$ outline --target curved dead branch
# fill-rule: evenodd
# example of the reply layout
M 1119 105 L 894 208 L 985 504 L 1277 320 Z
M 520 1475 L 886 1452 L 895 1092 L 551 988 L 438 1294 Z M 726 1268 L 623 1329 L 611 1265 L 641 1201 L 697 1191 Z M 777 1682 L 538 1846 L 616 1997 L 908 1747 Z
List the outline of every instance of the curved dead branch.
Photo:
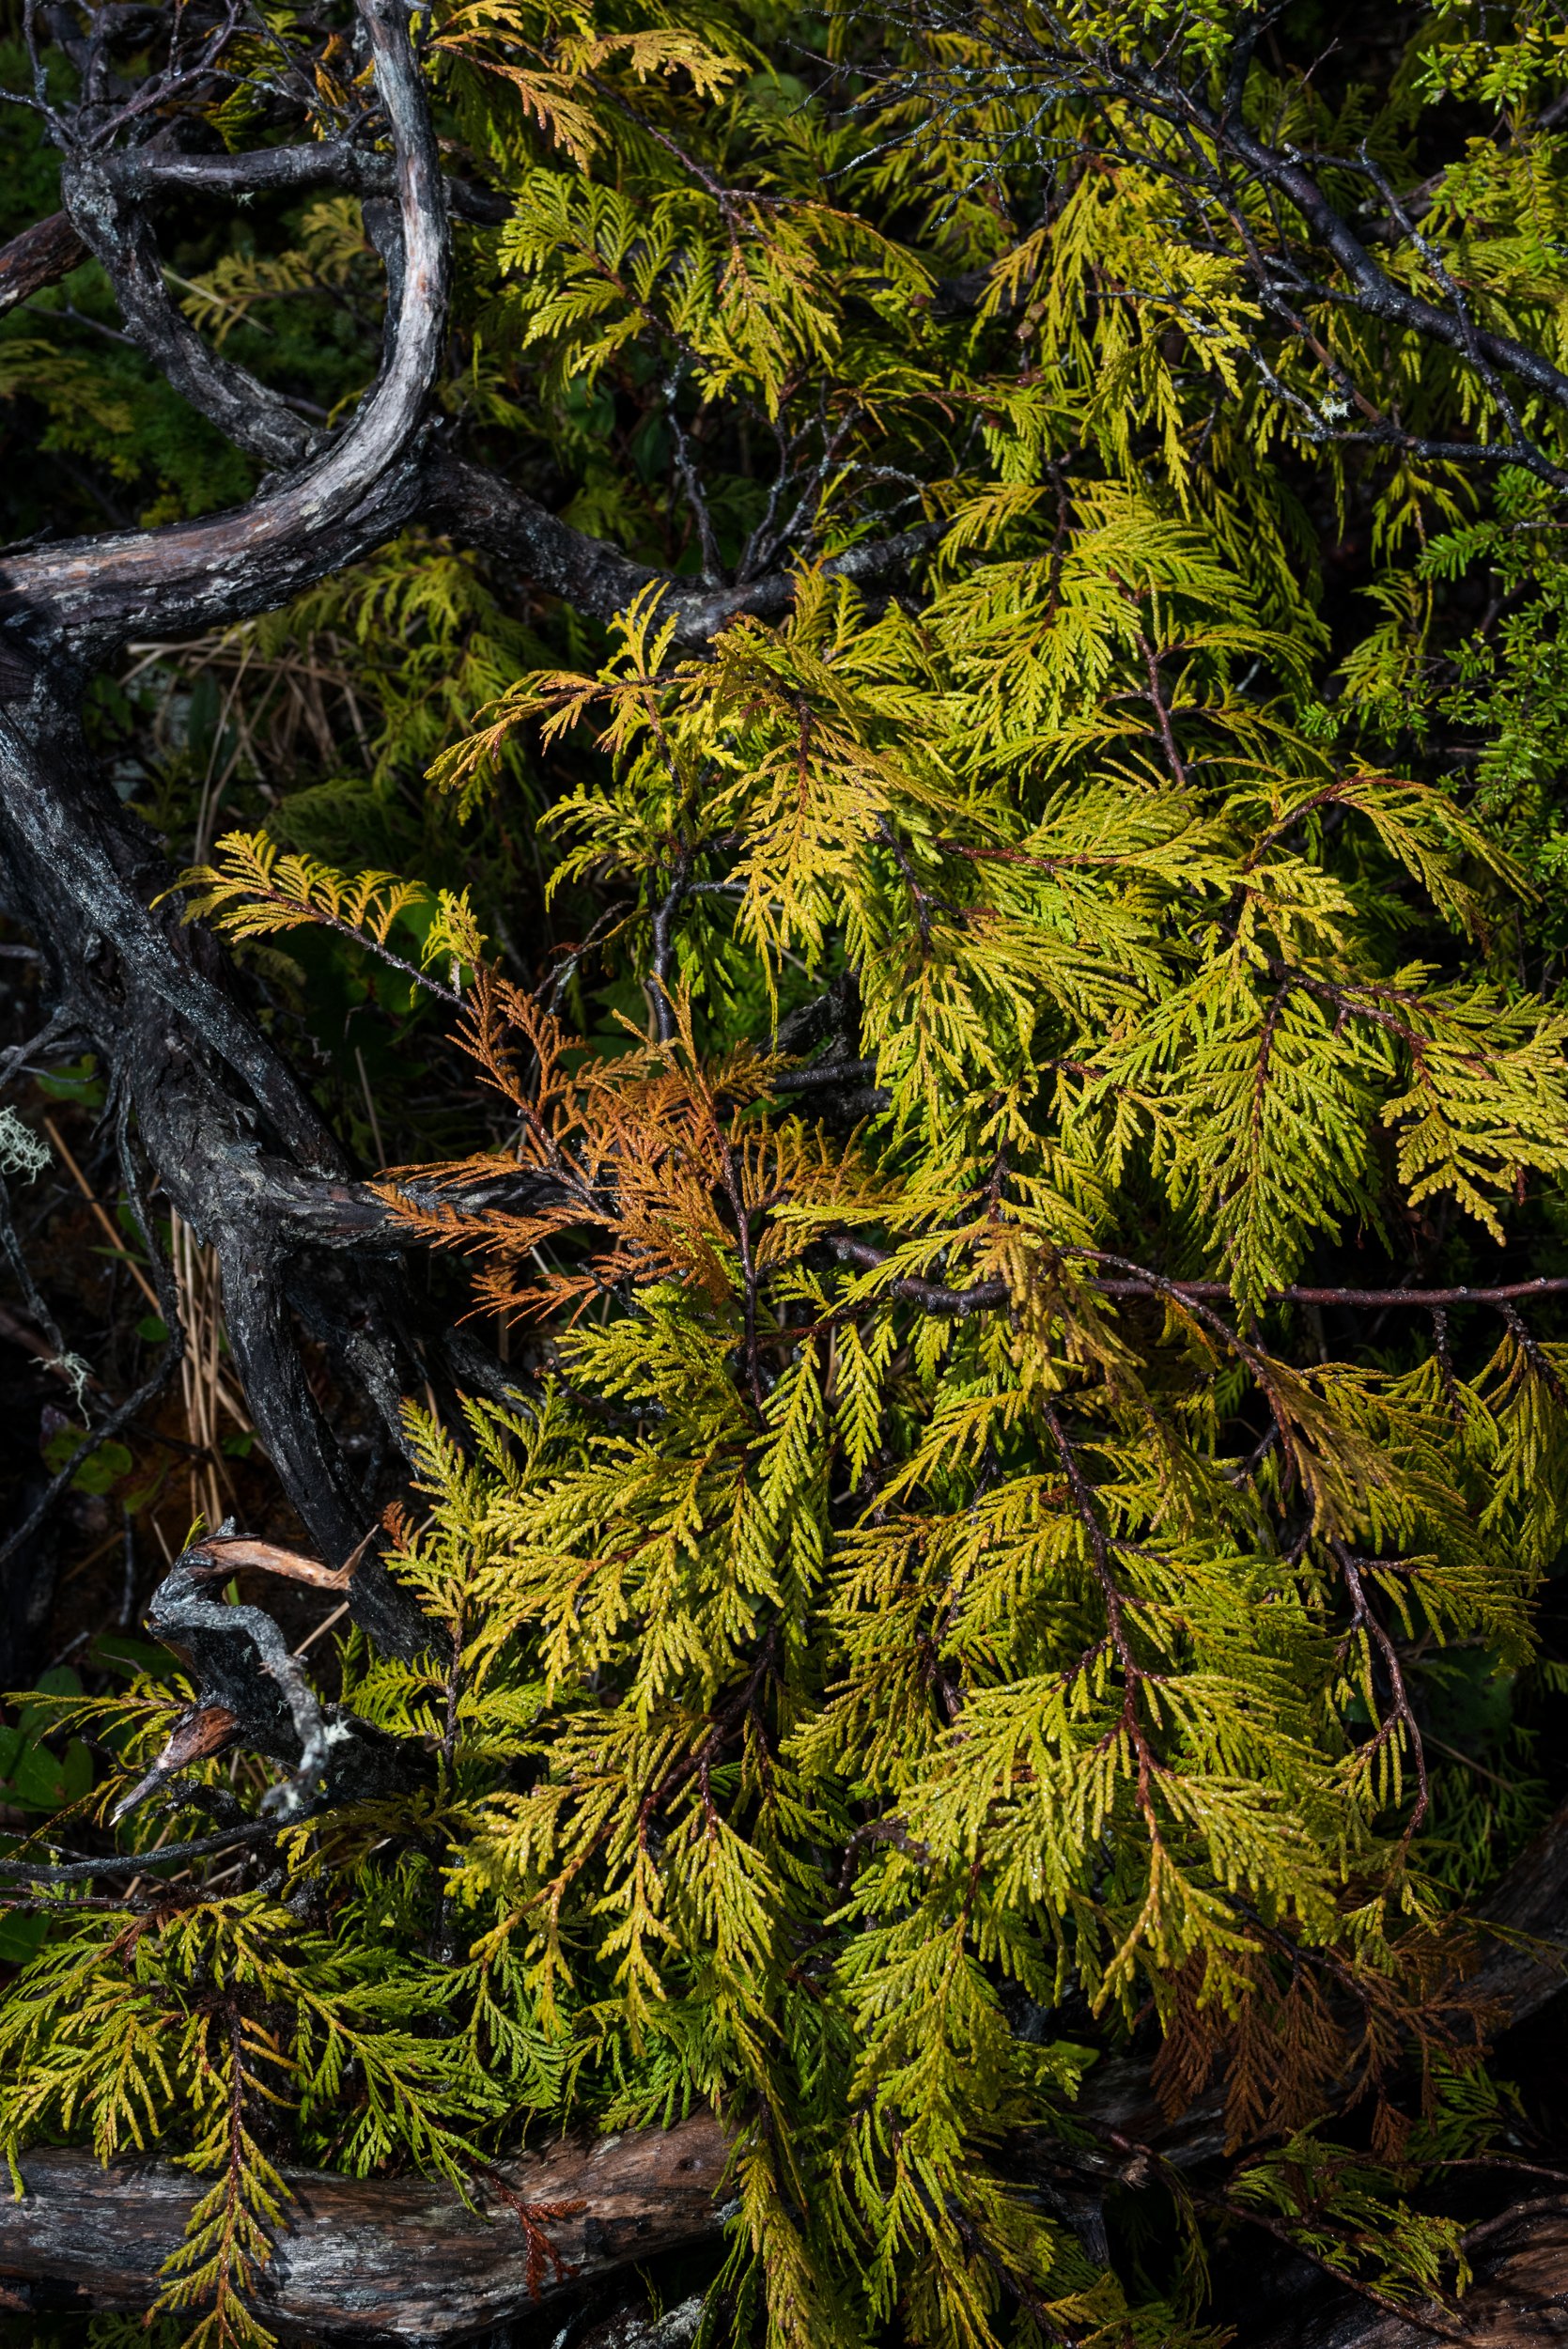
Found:
M 121 805 L 82 737 L 80 697 L 92 670 L 151 616 L 176 629 L 271 605 L 397 527 L 417 494 L 424 428 L 444 329 L 449 244 L 438 155 L 402 0 L 366 0 L 361 12 L 392 154 L 368 161 L 396 190 L 393 324 L 380 378 L 340 439 L 307 443 L 297 418 L 198 342 L 167 297 L 143 207 L 154 193 L 186 181 L 188 158 L 104 150 L 88 139 L 65 160 L 66 194 L 105 265 L 137 336 L 194 401 L 267 459 L 305 459 L 239 511 L 170 531 L 122 534 L 15 553 L 0 569 L 0 853 L 8 911 L 38 939 L 53 989 L 55 1034 L 98 1054 L 123 1125 L 182 1219 L 217 1247 L 236 1362 L 258 1432 L 313 1539 L 332 1558 L 347 1557 L 374 1517 L 311 1393 L 294 1315 L 301 1303 L 397 1442 L 400 1397 L 432 1377 L 446 1387 L 440 1356 L 425 1359 L 393 1253 L 361 1262 L 351 1290 L 309 1262 L 319 1234 L 291 1209 L 297 1190 L 342 1192 L 353 1170 L 291 1069 L 238 1003 L 224 957 L 163 898 L 172 879 L 146 828 Z M 418 1611 L 375 1568 L 355 1579 L 354 1609 L 379 1643 L 410 1654 L 424 1641 Z M 279 162 L 256 166 L 263 177 L 304 177 L 297 151 Z M 221 181 L 244 182 L 225 158 L 200 158 Z
M 413 511 L 419 486 L 418 438 L 436 377 L 445 322 L 450 252 L 438 149 L 401 0 L 358 0 L 380 100 L 391 132 L 403 255 L 395 327 L 380 378 L 342 438 L 237 511 L 166 528 L 70 542 L 14 556 L 0 574 L 0 627 L 10 648 L 44 667 L 68 660 L 75 670 L 110 660 L 138 632 L 191 633 L 268 609 L 378 543 Z M 79 161 L 74 171 L 85 227 L 101 241 L 102 257 L 118 251 L 100 200 L 105 184 Z M 177 362 L 193 386 L 197 375 L 231 393 L 236 371 L 180 344 Z M 131 273 L 131 315 L 142 316 L 144 292 L 138 265 Z
M 246 507 L 183 525 L 18 551 L 0 565 L 0 850 L 8 910 L 39 943 L 52 983 L 57 1034 L 96 1053 L 142 1156 L 185 1222 L 217 1247 L 229 1336 L 256 1429 L 312 1538 L 328 1556 L 346 1557 L 365 1532 L 367 1506 L 311 1392 L 295 1320 L 302 1312 L 398 1446 L 401 1396 L 431 1380 L 494 1386 L 492 1368 L 462 1333 L 437 1332 L 433 1358 L 418 1333 L 386 1207 L 352 1183 L 350 1166 L 286 1063 L 238 1003 L 224 957 L 162 900 L 173 878 L 89 755 L 79 719 L 84 686 L 130 637 L 224 625 L 279 603 L 424 515 L 596 616 L 608 617 L 660 575 L 570 528 L 497 478 L 452 458 L 429 437 L 428 411 L 442 336 L 449 260 L 446 208 L 493 222 L 503 203 L 442 177 L 402 0 L 364 0 L 376 94 L 350 137 L 237 156 L 199 156 L 105 140 L 94 117 L 63 162 L 68 215 L 42 224 L 0 255 L 0 306 L 38 289 L 82 257 L 81 231 L 109 274 L 130 335 L 188 401 L 261 464 L 279 469 Z M 207 189 L 221 196 L 326 184 L 359 192 L 388 269 L 390 334 L 379 380 L 342 435 L 325 435 L 197 336 L 169 294 L 154 240 L 151 209 L 163 194 Z M 737 609 L 784 610 L 794 585 L 783 575 L 728 593 L 663 579 L 685 638 L 701 639 Z M 355 1610 L 378 1641 L 408 1653 L 423 1639 L 417 1611 L 374 1571 L 356 1579 Z M 846 555 L 838 568 L 866 583 L 895 583 L 929 532 Z M 334 1272 L 332 1261 L 351 1246 L 358 1255 L 351 1284 Z
M 635 562 L 613 545 L 575 529 L 495 474 L 471 462 L 437 454 L 427 466 L 423 511 L 426 519 L 497 562 L 519 570 L 544 593 L 559 596 L 585 614 L 607 621 L 653 586 L 661 590 L 660 611 L 676 623 L 676 641 L 684 646 L 701 646 L 741 614 L 777 620 L 791 609 L 796 590 L 795 573 L 782 569 L 742 585 L 718 587 Z M 822 564 L 825 576 L 843 579 L 869 592 L 891 591 L 906 584 L 918 563 L 939 540 L 947 525 L 930 521 L 887 537 L 867 541 Z
M 207 348 L 169 295 L 147 210 L 128 194 L 128 174 L 119 166 L 135 157 L 101 156 L 89 151 L 68 158 L 61 178 L 69 216 L 82 243 L 97 257 L 112 282 L 128 332 L 148 355 L 154 357 L 173 387 L 245 453 L 274 468 L 303 465 L 319 442 L 319 433 L 244 369 Z

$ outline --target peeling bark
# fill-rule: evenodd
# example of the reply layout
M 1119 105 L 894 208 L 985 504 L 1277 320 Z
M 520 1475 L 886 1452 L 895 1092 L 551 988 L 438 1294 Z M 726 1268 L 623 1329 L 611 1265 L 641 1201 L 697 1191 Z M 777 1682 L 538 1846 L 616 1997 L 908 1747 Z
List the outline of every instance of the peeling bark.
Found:
M 0 316 L 58 281 L 86 258 L 86 250 L 68 213 L 63 210 L 39 221 L 13 237 L 0 251 Z
M 188 1761 L 193 1736 L 243 1744 L 287 1767 L 291 1777 L 273 1789 L 262 1808 L 286 1822 L 332 1804 L 409 1795 L 433 1777 L 433 1762 L 422 1747 L 381 1732 L 340 1706 L 323 1703 L 272 1618 L 260 1607 L 215 1603 L 207 1594 L 241 1565 L 300 1577 L 301 1565 L 320 1567 L 261 1545 L 225 1537 L 226 1527 L 217 1537 L 185 1551 L 159 1585 L 144 1618 L 151 1634 L 190 1659 L 198 1684 L 196 1702 L 147 1777 L 116 1809 L 116 1819 Z M 398 1621 L 387 1600 L 399 1595 L 377 1562 L 363 1556 L 329 1580 L 329 1587 L 347 1587 L 353 1609 L 360 1575 L 369 1573 L 373 1595 L 356 1610 L 380 1629 L 384 1647 L 397 1644 Z
M 711 2116 L 696 2116 L 671 2129 L 562 2145 L 497 2168 L 496 2178 L 542 2215 L 527 2228 L 490 2180 L 475 2180 L 472 2210 L 450 2186 L 414 2179 L 358 2182 L 317 2173 L 288 2173 L 295 2204 L 256 2305 L 264 2321 L 287 2338 L 442 2349 L 529 2314 L 540 2303 L 678 2245 L 717 2235 L 723 2219 L 715 2197 L 726 2161 L 723 2135 Z M 162 2263 L 177 2247 L 201 2183 L 163 2163 L 100 2166 L 89 2155 L 45 2150 L 22 2157 L 24 2197 L 0 2200 L 0 2277 L 49 2279 L 54 2290 L 15 2295 L 22 2306 L 138 2311 L 151 2304 Z

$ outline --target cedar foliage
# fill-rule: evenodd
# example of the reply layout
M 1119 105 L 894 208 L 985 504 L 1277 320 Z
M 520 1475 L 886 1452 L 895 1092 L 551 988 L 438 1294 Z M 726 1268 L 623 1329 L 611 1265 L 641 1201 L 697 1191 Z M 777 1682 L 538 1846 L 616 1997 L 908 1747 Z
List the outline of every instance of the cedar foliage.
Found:
M 441 1 L 425 54 L 453 148 L 507 198 L 503 226 L 465 230 L 450 424 L 552 482 L 561 511 L 658 568 L 716 584 L 792 569 L 789 605 L 684 646 L 657 583 L 602 632 L 417 531 L 173 674 L 242 673 L 256 732 L 230 758 L 241 821 L 213 844 L 210 766 L 144 770 L 147 805 L 191 850 L 188 906 L 231 940 L 272 1019 L 333 1024 L 349 994 L 436 1050 L 436 1004 L 468 1066 L 425 1127 L 387 1057 L 387 1114 L 409 1157 L 381 1185 L 412 1234 L 470 1262 L 475 1305 L 512 1333 L 512 1392 L 446 1423 L 410 1401 L 415 1487 L 388 1555 L 437 1630 L 423 1662 L 388 1662 L 349 1635 L 324 1673 L 344 1706 L 436 1757 L 427 1794 L 281 1822 L 269 1864 L 142 1898 L 62 1893 L 0 2012 L 6 2137 L 169 2148 L 211 2183 L 163 2297 L 179 2340 L 258 2345 L 286 2163 L 422 2166 L 463 2187 L 526 2128 L 655 2125 L 711 2102 L 733 2129 L 736 2218 L 707 2318 L 715 2344 L 1203 2341 L 1205 2240 L 1250 2215 L 1396 2307 L 1464 2283 L 1449 2165 L 1496 2148 L 1513 2108 L 1485 2065 L 1465 1915 L 1542 1812 L 1531 1725 L 1561 1679 L 1538 1626 L 1568 1527 L 1568 1345 L 1549 1301 L 1399 1302 L 1559 1272 L 1568 1140 L 1560 734 L 1566 413 L 1483 356 L 1364 313 L 1292 265 L 1280 204 L 1162 105 L 1157 68 L 1322 167 L 1400 288 L 1453 294 L 1480 328 L 1557 352 L 1564 295 L 1563 35 L 1536 8 L 1400 9 L 1350 72 L 1310 70 L 1334 11 L 1081 5 L 797 14 L 765 0 Z M 1202 2202 L 1165 2174 L 1112 2196 L 1110 2253 L 1035 2190 L 1019 2144 L 1079 2144 L 1074 2101 L 1093 2065 L 1151 2046 L 1169 2110 L 1222 2083 L 1231 2162 Z M 264 371 L 268 323 L 349 300 L 372 267 L 356 204 L 337 197 L 234 242 L 189 281 L 188 315 Z M 193 1693 L 171 1662 L 117 1694 L 34 1696 L 58 1735 L 91 1734 L 100 1773 L 67 1820 L 107 1827 Z M 0 328 L 0 394 L 19 371 L 62 449 L 104 428 L 114 371 L 82 366 L 66 329 L 47 346 Z M 206 1761 L 117 1826 L 126 1851 L 263 1813 L 270 1773 Z M 333 752 L 261 759 L 270 670 L 305 648 L 346 696 Z M 924 554 L 903 591 L 863 591 L 835 557 L 917 524 Z M 302 29 L 271 10 L 219 128 L 237 138 Z M 151 511 L 209 493 L 146 432 L 122 461 Z M 513 910 L 536 875 L 561 949 L 520 936 Z M 101 723 L 146 748 L 133 679 Z M 1359 595 L 1335 594 L 1327 557 L 1356 540 Z

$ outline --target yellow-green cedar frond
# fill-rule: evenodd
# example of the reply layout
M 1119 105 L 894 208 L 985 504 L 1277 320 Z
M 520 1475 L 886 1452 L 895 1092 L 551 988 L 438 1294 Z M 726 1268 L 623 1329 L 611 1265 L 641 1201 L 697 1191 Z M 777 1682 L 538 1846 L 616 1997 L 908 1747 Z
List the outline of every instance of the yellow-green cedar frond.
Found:
M 273 2232 L 283 2222 L 288 2191 L 241 2118 L 246 2082 L 238 2052 L 231 2057 L 235 2077 L 230 2088 L 231 2110 L 216 2114 L 206 2143 L 191 2158 L 193 2166 L 221 2172 L 212 2186 L 193 2205 L 183 2242 L 165 2263 L 158 2309 L 166 2312 L 202 2311 L 189 2340 L 194 2349 L 270 2349 L 274 2338 L 249 2307 L 272 2254 Z
M 341 294 L 358 274 L 375 269 L 374 252 L 365 234 L 357 198 L 330 196 L 308 205 L 302 219 L 300 249 L 273 259 L 247 254 L 229 254 L 198 279 L 173 281 L 182 288 L 181 307 L 194 326 L 211 334 L 220 348 L 236 327 L 248 323 L 254 308 L 268 301 L 308 293 Z
M 77 355 L 56 350 L 45 340 L 14 336 L 0 341 L 0 400 L 11 402 L 22 393 L 44 406 L 61 445 L 74 450 L 116 442 L 132 430 L 131 413 L 123 398 L 105 383 L 101 370 Z
M 246 940 L 319 924 L 365 939 L 399 967 L 413 972 L 444 962 L 456 970 L 479 964 L 485 942 L 464 892 L 429 890 L 376 868 L 349 876 L 303 854 L 284 854 L 267 834 L 232 832 L 219 840 L 217 863 L 191 869 L 180 876 L 179 886 L 188 892 L 187 919 L 209 918 L 233 938 Z M 386 942 L 398 918 L 427 907 L 417 966 L 389 953 Z
M 375 870 L 346 876 L 305 857 L 282 854 L 265 833 L 226 833 L 218 844 L 218 863 L 182 874 L 179 886 L 201 894 L 192 896 L 188 910 L 192 918 L 216 917 L 228 932 L 241 938 L 303 926 L 321 917 L 365 933 L 383 945 L 395 921 L 406 910 L 427 900 L 424 887 Z
M 1497 1200 L 1516 1186 L 1527 1171 L 1555 1172 L 1568 1162 L 1563 1123 L 1568 1089 L 1563 1052 L 1568 1017 L 1527 1003 L 1510 1003 L 1488 982 L 1413 994 L 1424 973 L 1402 971 L 1389 987 L 1369 989 L 1355 1004 L 1355 1014 L 1394 1034 L 1403 1048 L 1407 1088 L 1386 1106 L 1382 1120 L 1395 1133 L 1400 1174 L 1412 1204 L 1446 1190 L 1499 1241 L 1503 1234 Z
M 1255 2207 L 1303 2222 L 1300 2238 L 1328 2271 L 1366 2284 L 1399 2306 L 1420 2308 L 1445 2295 L 1456 2271 L 1460 2286 L 1467 2279 L 1459 2227 L 1450 2220 L 1417 2214 L 1399 2197 L 1389 2173 L 1367 2156 L 1326 2141 L 1313 2132 L 1296 2132 L 1283 2147 L 1250 2163 L 1231 2190 L 1239 2208 Z M 1398 2242 L 1399 2258 L 1389 2259 L 1389 2245 Z
M 504 79 L 516 91 L 524 109 L 572 162 L 585 168 L 606 135 L 594 94 L 593 76 L 622 65 L 636 83 L 657 76 L 685 75 L 698 97 L 717 101 L 742 67 L 740 59 L 713 45 L 697 31 L 677 25 L 599 31 L 582 22 L 566 25 L 527 0 L 461 0 L 461 4 L 444 10 L 434 47 L 442 54 Z
M 1452 920 L 1474 935 L 1485 926 L 1482 896 L 1465 882 L 1457 864 L 1460 857 L 1478 862 L 1492 874 L 1515 885 L 1521 878 L 1496 840 L 1457 805 L 1452 794 L 1414 779 L 1365 774 L 1316 783 L 1305 778 L 1284 790 L 1275 789 L 1262 838 L 1243 861 L 1243 870 L 1253 868 L 1274 845 L 1297 832 L 1319 836 L 1328 808 L 1350 808 L 1369 821 L 1385 848 L 1419 882 L 1430 900 Z
M 1507 1521 L 1522 1549 L 1522 1564 L 1537 1572 L 1556 1554 L 1568 1520 L 1568 1360 L 1560 1344 L 1532 1341 L 1521 1321 L 1509 1329 L 1478 1384 L 1494 1435 L 1488 1459 L 1488 1491 L 1480 1522 L 1489 1534 Z

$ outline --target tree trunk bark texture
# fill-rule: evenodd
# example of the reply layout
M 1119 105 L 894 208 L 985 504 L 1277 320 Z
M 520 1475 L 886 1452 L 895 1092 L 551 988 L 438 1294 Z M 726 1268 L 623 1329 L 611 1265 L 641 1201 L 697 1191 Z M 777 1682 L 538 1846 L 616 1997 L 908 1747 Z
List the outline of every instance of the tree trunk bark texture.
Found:
M 496 2175 L 538 2214 L 526 2228 L 508 2201 L 481 2180 L 471 2210 L 450 2187 L 418 2180 L 359 2182 L 311 2172 L 289 2174 L 295 2201 L 256 2309 L 285 2341 L 332 2341 L 355 2349 L 452 2349 L 527 2317 L 543 2304 L 666 2250 L 719 2239 L 726 2209 L 717 2198 L 726 2155 L 718 2122 L 699 2115 L 672 2129 L 603 2139 L 508 2164 Z M 179 2246 L 186 2217 L 203 2186 L 167 2164 L 99 2165 L 85 2154 L 44 2151 L 22 2157 L 24 2197 L 0 2204 L 0 2305 L 15 2311 L 142 2311 L 156 2296 L 160 2266 Z M 1241 2335 L 1236 2349 L 1421 2349 L 1436 2338 L 1459 2339 L 1472 2349 L 1558 2349 L 1568 2337 L 1568 2196 L 1551 2196 L 1518 2206 L 1470 2239 L 1474 2280 L 1455 2315 L 1431 2306 L 1407 2323 L 1349 2292 L 1314 2293 L 1263 2332 Z
M 496 2178 L 540 2215 L 526 2226 L 509 2201 L 481 2178 L 471 2210 L 451 2187 L 417 2179 L 363 2183 L 316 2172 L 289 2175 L 296 2201 L 256 2303 L 258 2315 L 285 2340 L 333 2340 L 371 2349 L 445 2349 L 526 2316 L 542 2302 L 671 2248 L 717 2233 L 723 2221 L 716 2195 L 726 2155 L 718 2123 L 701 2115 L 671 2128 L 561 2146 L 497 2170 Z M 7 2303 L 14 2309 L 142 2311 L 157 2295 L 159 2267 L 179 2246 L 191 2206 L 210 2183 L 163 2163 L 101 2166 L 85 2154 L 44 2150 L 23 2156 L 23 2199 L 0 2201 L 0 2277 L 47 2279 L 47 2283 L 11 2284 Z

